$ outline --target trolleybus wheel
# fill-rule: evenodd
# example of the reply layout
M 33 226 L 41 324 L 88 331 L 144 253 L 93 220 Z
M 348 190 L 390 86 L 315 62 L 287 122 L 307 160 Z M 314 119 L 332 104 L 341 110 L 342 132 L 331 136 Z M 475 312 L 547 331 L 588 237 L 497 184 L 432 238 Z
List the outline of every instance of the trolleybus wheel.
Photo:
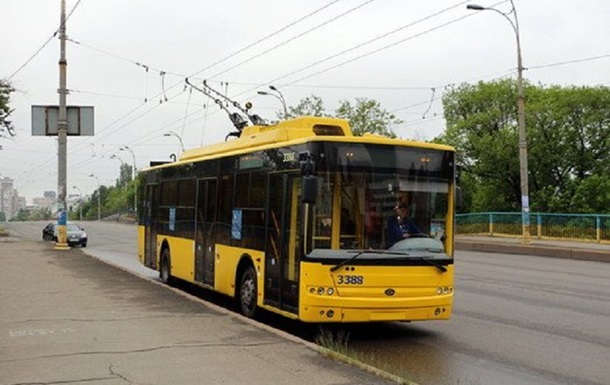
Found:
M 249 318 L 253 318 L 257 312 L 257 284 L 256 273 L 253 267 L 249 265 L 242 274 L 239 289 L 239 302 L 241 311 L 243 315 Z
M 163 283 L 170 285 L 172 282 L 171 270 L 170 257 L 170 253 L 168 248 L 164 248 L 161 255 L 160 268 L 160 278 Z

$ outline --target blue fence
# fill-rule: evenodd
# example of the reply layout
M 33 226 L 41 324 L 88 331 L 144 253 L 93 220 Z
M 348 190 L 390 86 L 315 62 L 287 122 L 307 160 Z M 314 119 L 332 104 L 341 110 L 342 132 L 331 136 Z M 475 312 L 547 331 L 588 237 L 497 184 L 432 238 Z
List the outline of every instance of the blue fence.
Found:
M 545 239 L 559 239 L 598 242 L 610 242 L 610 215 L 602 214 L 558 214 L 530 213 L 530 233 L 532 238 Z M 522 235 L 522 212 L 482 212 L 484 213 L 456 214 L 456 234 L 467 235 L 509 236 L 517 237 Z

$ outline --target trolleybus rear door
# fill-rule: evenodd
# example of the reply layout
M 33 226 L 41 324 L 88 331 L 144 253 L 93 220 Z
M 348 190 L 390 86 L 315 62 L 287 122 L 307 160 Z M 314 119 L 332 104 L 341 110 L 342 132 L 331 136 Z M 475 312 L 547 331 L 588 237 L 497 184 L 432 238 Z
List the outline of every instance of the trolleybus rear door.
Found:
M 202 179 L 198 181 L 197 193 L 196 222 L 195 268 L 195 281 L 213 286 L 214 282 L 214 243 L 211 235 L 216 214 L 217 203 L 216 198 L 217 178 L 211 178 L 209 179 Z
M 144 265 L 153 269 L 157 268 L 156 244 L 159 200 L 159 192 L 158 185 L 154 184 L 146 186 L 146 198 L 145 203 L 143 206 L 145 211 L 144 216 L 145 223 L 144 256 Z

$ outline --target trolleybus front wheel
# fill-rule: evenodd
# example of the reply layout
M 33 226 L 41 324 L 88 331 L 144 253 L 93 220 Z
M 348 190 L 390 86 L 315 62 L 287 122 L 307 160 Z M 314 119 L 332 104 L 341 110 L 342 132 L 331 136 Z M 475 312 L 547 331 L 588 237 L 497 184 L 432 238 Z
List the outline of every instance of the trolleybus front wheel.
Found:
M 239 303 L 242 315 L 252 319 L 257 313 L 257 282 L 256 273 L 253 267 L 249 266 L 244 271 L 241 277 L 239 289 Z

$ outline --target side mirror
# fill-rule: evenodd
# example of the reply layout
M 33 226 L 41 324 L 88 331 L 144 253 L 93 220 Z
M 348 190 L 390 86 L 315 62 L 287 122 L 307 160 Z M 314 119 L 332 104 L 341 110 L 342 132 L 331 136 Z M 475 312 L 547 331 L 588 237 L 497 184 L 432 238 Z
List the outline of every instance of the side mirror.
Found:
M 318 178 L 314 176 L 303 176 L 302 196 L 302 200 L 301 198 L 302 203 L 315 204 L 316 202 L 318 190 Z

